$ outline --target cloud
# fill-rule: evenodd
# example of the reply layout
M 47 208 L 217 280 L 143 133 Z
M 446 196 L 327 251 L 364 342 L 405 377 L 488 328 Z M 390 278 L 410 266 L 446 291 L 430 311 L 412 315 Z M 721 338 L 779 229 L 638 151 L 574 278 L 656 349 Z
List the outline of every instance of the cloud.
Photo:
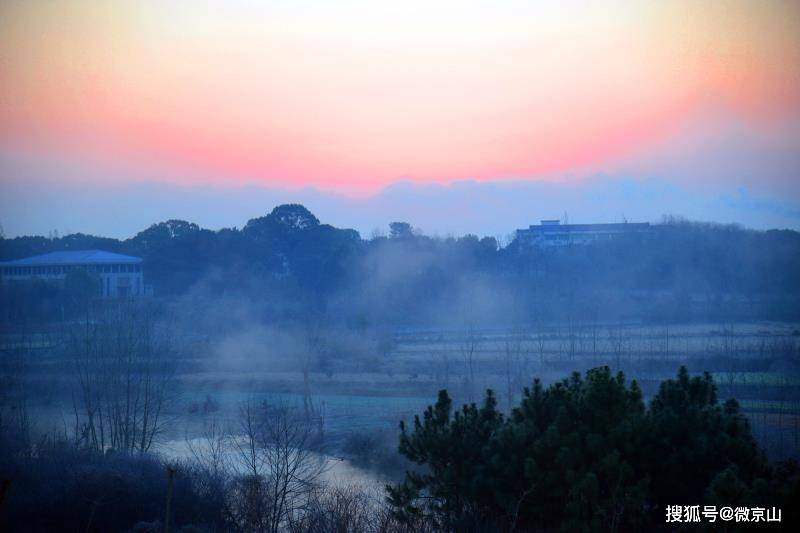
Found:
M 156 167 L 137 166 L 116 160 L 89 163 L 73 157 L 28 152 L 17 147 L 0 148 L 0 221 L 7 235 L 80 232 L 127 238 L 153 223 L 172 218 L 188 219 L 210 229 L 243 225 L 251 218 L 263 215 L 280 203 L 303 203 L 325 223 L 358 229 L 364 237 L 396 220 L 404 220 L 430 234 L 472 234 L 504 237 L 543 218 L 562 218 L 566 212 L 571 222 L 658 221 L 663 214 L 680 215 L 691 219 L 740 224 L 757 229 L 780 228 L 800 229 L 800 119 L 789 117 L 765 126 L 750 122 L 720 105 L 697 114 L 671 137 L 643 151 L 596 167 L 576 168 L 570 174 L 511 177 L 487 181 L 463 179 L 442 183 L 396 181 L 368 196 L 354 196 L 343 191 L 258 184 L 226 184 L 224 177 L 211 175 L 181 175 Z
M 311 188 L 293 189 L 253 185 L 241 186 L 180 185 L 153 181 L 89 181 L 92 175 L 81 181 L 48 179 L 49 171 L 45 167 L 43 174 L 18 166 L 20 173 L 1 182 L 0 216 L 6 235 L 45 234 L 56 228 L 60 233 L 79 232 L 126 238 L 156 222 L 172 218 L 186 219 L 212 229 L 244 225 L 248 219 L 265 214 L 278 204 L 293 202 L 304 204 L 324 222 L 338 226 L 356 228 L 366 238 L 377 228 L 385 229 L 391 221 L 404 220 L 430 234 L 474 234 L 504 237 L 521 228 L 545 218 L 560 218 L 566 213 L 572 222 L 658 221 L 663 214 L 681 215 L 691 219 L 739 223 L 748 227 L 763 229 L 778 227 L 800 229 L 800 203 L 796 196 L 771 194 L 754 187 L 695 187 L 689 182 L 659 178 L 641 178 L 624 175 L 598 174 L 587 178 L 556 181 L 458 181 L 447 184 L 424 184 L 399 181 L 368 197 L 358 198 Z M 0 161 L 8 170 L 8 159 Z

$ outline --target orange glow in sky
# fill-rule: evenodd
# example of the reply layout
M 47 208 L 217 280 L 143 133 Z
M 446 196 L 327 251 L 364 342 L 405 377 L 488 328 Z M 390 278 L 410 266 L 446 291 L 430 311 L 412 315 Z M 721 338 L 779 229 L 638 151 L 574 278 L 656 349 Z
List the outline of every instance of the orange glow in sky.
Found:
M 759 129 L 800 117 L 800 2 L 763 0 L 545 2 L 454 0 L 435 1 L 219 1 L 6 0 L 0 4 L 0 148 L 148 166 L 165 180 L 189 179 L 235 184 L 247 182 L 370 191 L 398 179 L 433 181 L 537 177 L 582 168 L 602 169 L 607 161 L 631 156 L 684 130 L 693 116 L 709 106 L 721 107 Z

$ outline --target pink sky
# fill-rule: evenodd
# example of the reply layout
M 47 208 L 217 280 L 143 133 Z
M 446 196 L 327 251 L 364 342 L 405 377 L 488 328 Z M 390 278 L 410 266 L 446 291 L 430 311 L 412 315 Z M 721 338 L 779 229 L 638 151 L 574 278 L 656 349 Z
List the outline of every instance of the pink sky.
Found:
M 371 192 L 399 179 L 428 182 L 460 180 L 530 179 L 606 170 L 691 134 L 699 119 L 723 108 L 725 120 L 711 127 L 726 128 L 732 117 L 766 143 L 795 128 L 800 116 L 800 4 L 793 1 L 536 2 L 442 1 L 211 1 L 5 0 L 0 11 L 0 149 L 121 169 L 101 179 L 123 179 L 124 169 L 146 167 L 153 179 L 181 183 L 308 185 L 348 192 Z

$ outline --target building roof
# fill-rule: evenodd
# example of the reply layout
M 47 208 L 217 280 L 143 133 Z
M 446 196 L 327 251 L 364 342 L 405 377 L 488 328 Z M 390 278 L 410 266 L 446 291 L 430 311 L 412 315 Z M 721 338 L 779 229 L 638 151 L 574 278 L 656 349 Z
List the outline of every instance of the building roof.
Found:
M 553 224 L 531 225 L 528 230 L 533 231 L 558 232 L 568 232 L 573 231 L 577 232 L 586 231 L 611 230 L 619 231 L 632 230 L 642 230 L 650 227 L 649 222 L 639 223 L 629 223 L 610 223 L 588 224 Z
M 98 250 L 72 250 L 68 251 L 57 251 L 16 260 L 3 262 L 0 262 L 0 265 L 7 266 L 26 266 L 59 265 L 102 264 L 118 264 L 123 263 L 127 264 L 142 263 L 142 258 Z

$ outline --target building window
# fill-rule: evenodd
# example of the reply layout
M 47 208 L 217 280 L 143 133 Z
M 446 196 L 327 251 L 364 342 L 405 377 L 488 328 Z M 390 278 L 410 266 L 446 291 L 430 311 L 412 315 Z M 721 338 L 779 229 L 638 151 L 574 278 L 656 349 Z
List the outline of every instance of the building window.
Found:
M 115 265 L 117 264 L 113 265 L 112 266 L 112 273 L 118 273 L 119 271 L 119 265 Z

